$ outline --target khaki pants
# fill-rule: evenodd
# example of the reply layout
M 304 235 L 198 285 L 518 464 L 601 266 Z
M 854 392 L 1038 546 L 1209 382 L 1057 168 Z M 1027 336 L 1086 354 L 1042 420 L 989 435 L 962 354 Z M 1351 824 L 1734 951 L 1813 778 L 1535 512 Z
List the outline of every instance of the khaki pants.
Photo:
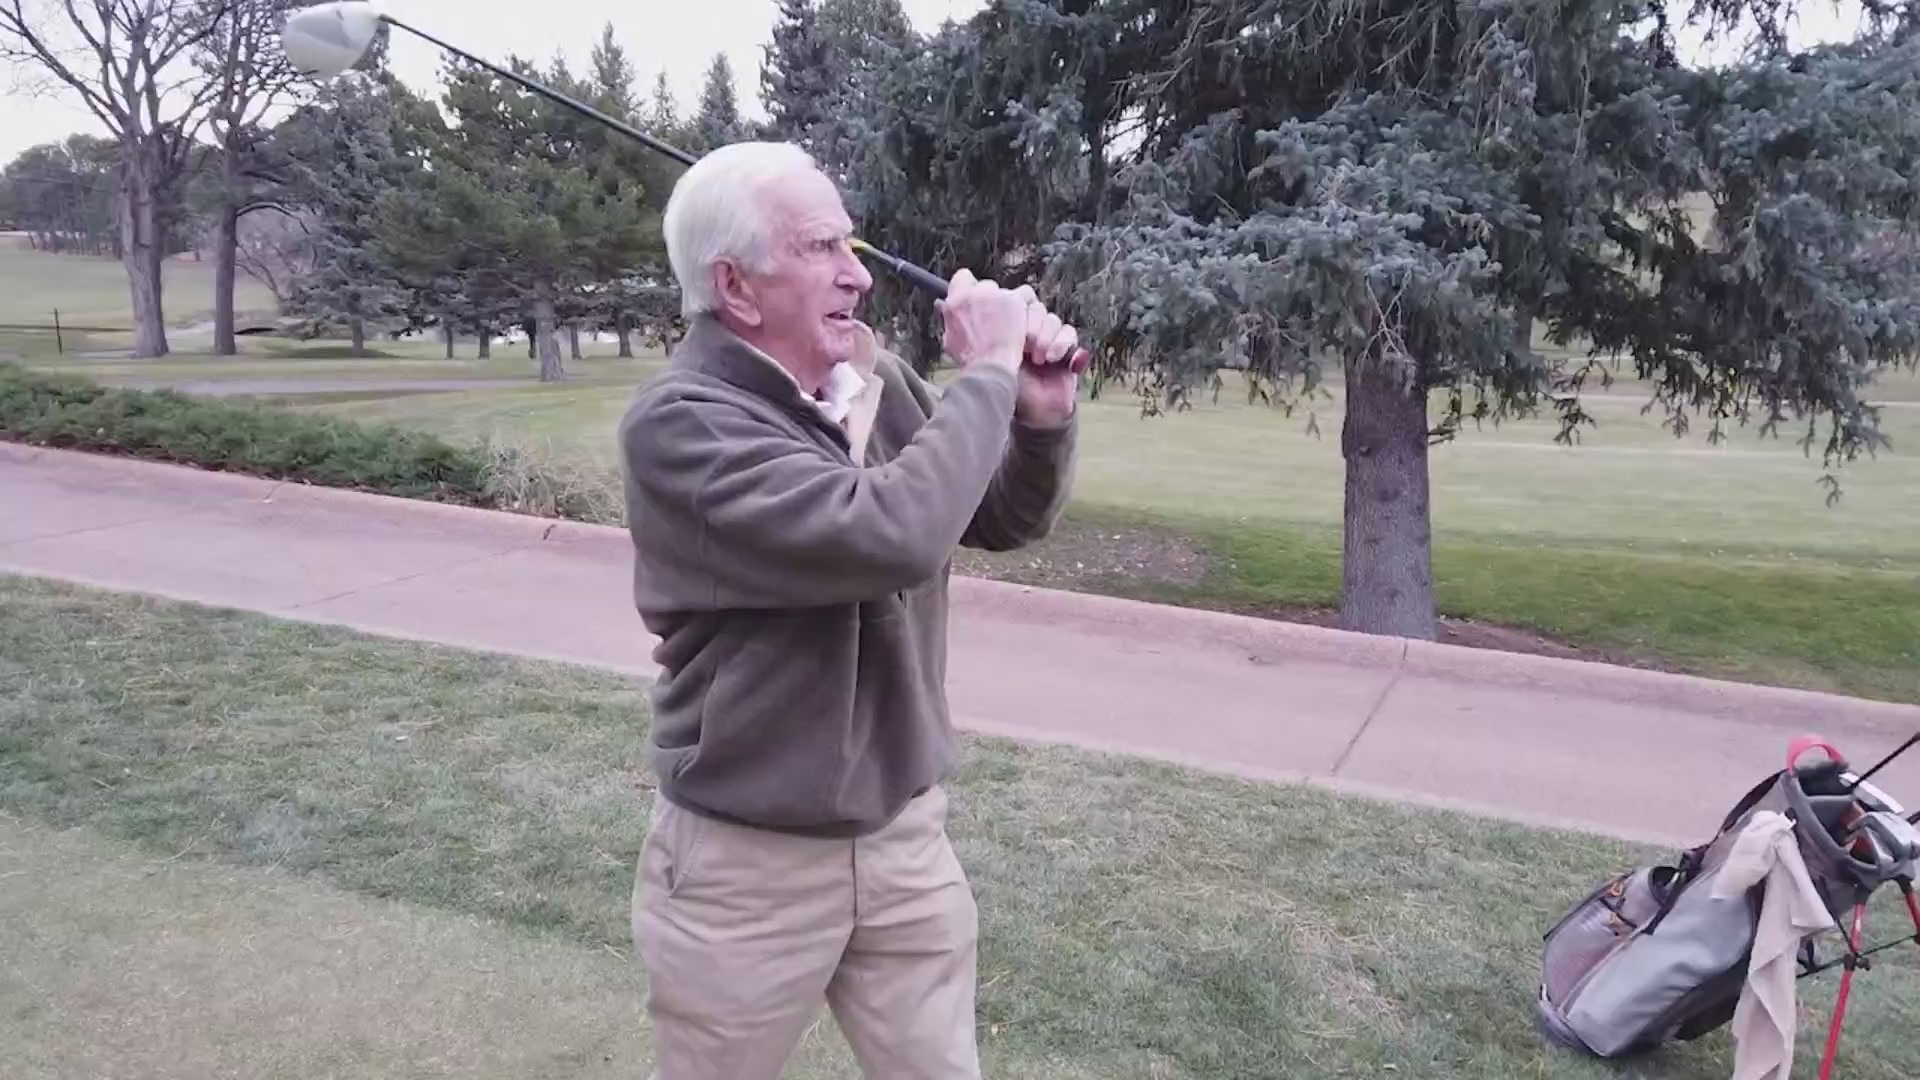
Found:
M 700 817 L 660 797 L 640 857 L 633 898 L 633 941 L 649 978 L 648 1010 L 655 1036 L 655 1080 L 774 1080 L 825 1001 L 870 1080 L 978 1080 L 975 1029 L 977 911 L 970 887 L 946 836 L 947 795 L 938 787 L 916 799 L 884 830 L 858 839 L 816 839 L 773 833 Z

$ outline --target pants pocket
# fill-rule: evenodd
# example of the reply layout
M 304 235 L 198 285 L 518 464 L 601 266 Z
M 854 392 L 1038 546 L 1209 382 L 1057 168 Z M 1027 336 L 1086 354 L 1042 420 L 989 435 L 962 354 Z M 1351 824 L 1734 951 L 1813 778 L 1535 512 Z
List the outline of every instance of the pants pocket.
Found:
M 681 808 L 662 795 L 656 794 L 650 827 L 642 850 L 641 887 L 669 899 L 682 895 L 695 879 L 708 824 L 705 818 Z

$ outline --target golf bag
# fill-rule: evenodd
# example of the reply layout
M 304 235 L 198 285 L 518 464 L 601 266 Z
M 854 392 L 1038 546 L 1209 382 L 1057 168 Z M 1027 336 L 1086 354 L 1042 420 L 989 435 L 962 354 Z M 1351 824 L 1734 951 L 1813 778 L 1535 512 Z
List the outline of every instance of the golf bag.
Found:
M 1545 933 L 1535 1023 L 1550 1041 L 1577 1052 L 1608 1059 L 1651 1050 L 1670 1040 L 1692 1041 L 1731 1021 L 1746 983 L 1765 893 L 1764 884 L 1719 897 L 1713 887 L 1740 835 L 1756 814 L 1769 811 L 1786 818 L 1815 891 L 1838 925 L 1853 921 L 1843 958 L 1821 965 L 1810 939 L 1801 945 L 1800 978 L 1843 964 L 1846 968 L 1831 1024 L 1823 1080 L 1829 1076 L 1853 971 L 1872 952 L 1906 943 L 1905 939 L 1862 953 L 1858 945 L 1866 901 L 1881 884 L 1896 883 L 1904 895 L 1920 945 L 1920 908 L 1912 891 L 1916 862 L 1920 860 L 1920 833 L 1895 802 L 1864 781 L 1920 739 L 1918 734 L 1864 775 L 1855 777 L 1837 751 L 1814 737 L 1796 740 L 1788 752 L 1787 768 L 1762 780 L 1734 806 L 1712 839 L 1669 862 L 1638 867 L 1613 875 L 1576 904 Z M 1830 760 L 1800 767 L 1797 759 L 1818 747 Z

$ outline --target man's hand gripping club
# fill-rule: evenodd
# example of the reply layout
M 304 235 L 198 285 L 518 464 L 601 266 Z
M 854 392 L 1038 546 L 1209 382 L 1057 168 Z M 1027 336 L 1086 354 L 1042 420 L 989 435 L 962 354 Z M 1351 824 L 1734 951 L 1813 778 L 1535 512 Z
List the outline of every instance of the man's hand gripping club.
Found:
M 951 280 L 947 298 L 936 303 L 944 322 L 943 347 L 962 367 L 975 363 L 995 364 L 1015 371 L 1020 379 L 1016 415 L 1024 424 L 1045 428 L 1060 427 L 1072 418 L 1076 402 L 1078 373 L 1085 356 L 1078 348 L 1077 332 L 1044 307 L 1029 286 L 1007 291 L 991 280 L 979 280 L 963 268 Z

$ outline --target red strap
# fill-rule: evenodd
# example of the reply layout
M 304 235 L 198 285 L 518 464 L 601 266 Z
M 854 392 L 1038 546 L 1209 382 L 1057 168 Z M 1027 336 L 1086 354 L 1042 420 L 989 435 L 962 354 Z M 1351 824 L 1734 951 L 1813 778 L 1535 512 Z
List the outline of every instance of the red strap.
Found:
M 1809 734 L 1795 739 L 1790 745 L 1787 752 L 1787 767 L 1789 771 L 1794 769 L 1798 758 L 1813 749 L 1822 749 L 1833 763 L 1844 766 L 1846 762 L 1838 750 L 1818 736 Z

